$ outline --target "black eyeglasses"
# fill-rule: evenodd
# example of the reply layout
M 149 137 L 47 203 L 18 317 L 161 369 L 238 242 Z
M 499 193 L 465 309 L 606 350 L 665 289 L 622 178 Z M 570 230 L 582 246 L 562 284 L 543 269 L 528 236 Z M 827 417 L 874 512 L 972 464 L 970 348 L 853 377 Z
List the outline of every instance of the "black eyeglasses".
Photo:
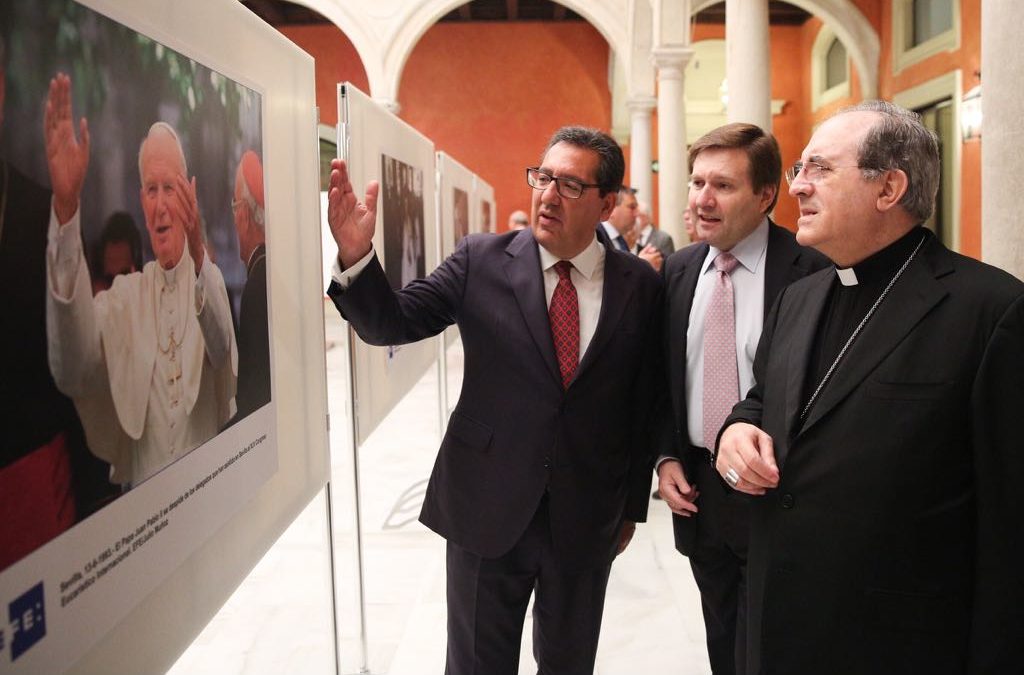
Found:
M 575 179 L 564 177 L 556 177 L 538 168 L 526 168 L 527 183 L 533 188 L 539 190 L 547 189 L 554 181 L 558 195 L 570 199 L 579 199 L 583 194 L 586 188 L 600 188 L 600 184 L 587 184 Z

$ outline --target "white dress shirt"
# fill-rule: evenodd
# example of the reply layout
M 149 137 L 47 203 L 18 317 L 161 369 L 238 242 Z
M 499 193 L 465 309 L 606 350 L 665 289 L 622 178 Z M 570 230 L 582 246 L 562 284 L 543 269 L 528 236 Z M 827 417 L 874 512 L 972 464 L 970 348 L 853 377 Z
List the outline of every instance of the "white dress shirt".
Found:
M 740 401 L 754 384 L 752 369 L 753 362 L 763 326 L 766 254 L 768 238 L 768 219 L 764 218 L 755 230 L 730 250 L 739 263 L 730 275 L 733 284 L 737 358 Z M 713 262 L 722 251 L 712 246 L 703 262 L 696 286 L 690 313 L 687 335 L 686 378 L 687 422 L 690 444 L 699 447 L 708 447 L 715 439 L 703 439 L 703 404 L 704 334 L 705 318 L 712 294 L 716 272 Z
M 604 229 L 613 246 L 618 247 L 616 242 L 621 238 L 624 245 L 626 245 L 625 239 L 615 227 L 608 221 L 602 221 L 601 225 Z
M 581 362 L 595 332 L 602 304 L 602 297 L 604 273 L 605 248 L 595 237 L 580 254 L 569 260 L 573 266 L 570 276 L 577 293 L 580 317 L 580 358 Z M 558 279 L 554 266 L 560 259 L 548 251 L 542 246 L 538 246 L 544 280 L 546 303 L 549 308 Z

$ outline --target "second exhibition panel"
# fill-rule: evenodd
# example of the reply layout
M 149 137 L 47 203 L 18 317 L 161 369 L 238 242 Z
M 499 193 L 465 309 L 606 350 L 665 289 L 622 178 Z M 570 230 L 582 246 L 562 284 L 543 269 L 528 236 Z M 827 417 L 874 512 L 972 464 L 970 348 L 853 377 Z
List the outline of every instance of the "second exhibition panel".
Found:
M 338 86 L 339 142 L 342 157 L 346 160 L 354 189 L 361 199 L 369 181 L 379 181 L 380 189 L 373 246 L 392 287 L 397 290 L 432 271 L 439 263 L 435 199 L 435 150 L 432 142 L 349 83 L 343 83 Z M 410 390 L 437 358 L 437 344 L 430 339 L 411 344 L 376 347 L 354 339 L 352 364 L 356 410 L 356 442 L 361 444 L 392 408 Z

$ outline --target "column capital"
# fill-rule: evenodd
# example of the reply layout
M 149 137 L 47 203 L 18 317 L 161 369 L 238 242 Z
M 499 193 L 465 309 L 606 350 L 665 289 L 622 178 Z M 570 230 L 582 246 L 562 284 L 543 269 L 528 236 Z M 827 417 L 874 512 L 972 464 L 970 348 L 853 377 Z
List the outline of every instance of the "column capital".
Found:
M 657 99 L 652 96 L 639 95 L 628 98 L 626 102 L 627 109 L 633 114 L 642 113 L 651 114 L 656 107 L 657 103 Z
M 651 59 L 661 75 L 668 70 L 677 70 L 681 73 L 694 55 L 694 50 L 685 46 L 664 46 L 662 47 L 657 47 L 651 50 Z

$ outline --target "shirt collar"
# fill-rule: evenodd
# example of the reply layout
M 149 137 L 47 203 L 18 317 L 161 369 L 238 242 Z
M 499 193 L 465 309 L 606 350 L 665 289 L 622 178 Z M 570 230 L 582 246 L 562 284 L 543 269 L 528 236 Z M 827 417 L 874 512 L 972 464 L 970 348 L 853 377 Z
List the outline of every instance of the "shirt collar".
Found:
M 613 242 L 622 235 L 620 233 L 609 221 L 602 221 L 601 224 L 604 228 L 607 235 Z
M 742 266 L 752 273 L 756 273 L 765 256 L 767 247 L 769 228 L 768 219 L 766 215 L 756 228 L 729 251 L 738 261 Z M 715 259 L 722 251 L 714 246 L 710 246 L 710 251 L 705 261 L 704 272 L 708 271 Z
M 597 268 L 604 258 L 604 248 L 597 240 L 596 235 L 583 251 L 570 260 L 574 268 L 586 279 L 591 279 Z M 555 264 L 561 260 L 538 243 L 542 271 L 550 270 Z

